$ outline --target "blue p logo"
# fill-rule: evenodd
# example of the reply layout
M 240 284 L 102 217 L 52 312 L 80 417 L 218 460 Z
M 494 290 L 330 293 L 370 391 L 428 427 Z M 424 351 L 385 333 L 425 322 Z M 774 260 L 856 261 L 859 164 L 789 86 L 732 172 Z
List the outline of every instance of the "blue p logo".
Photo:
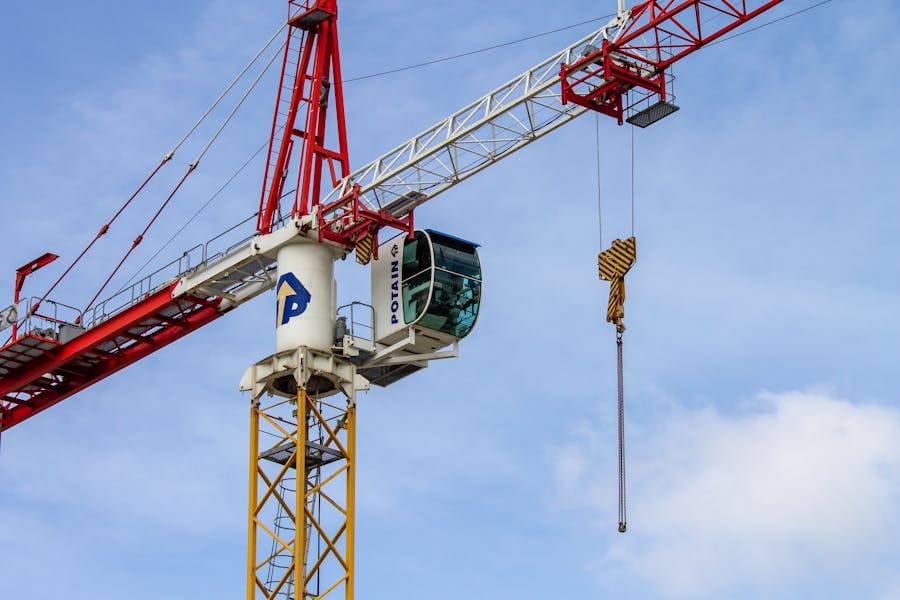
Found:
M 311 294 L 293 273 L 288 272 L 281 276 L 276 287 L 277 293 L 277 321 L 279 325 L 284 325 L 288 323 L 291 318 L 298 316 L 305 312 L 311 299 Z

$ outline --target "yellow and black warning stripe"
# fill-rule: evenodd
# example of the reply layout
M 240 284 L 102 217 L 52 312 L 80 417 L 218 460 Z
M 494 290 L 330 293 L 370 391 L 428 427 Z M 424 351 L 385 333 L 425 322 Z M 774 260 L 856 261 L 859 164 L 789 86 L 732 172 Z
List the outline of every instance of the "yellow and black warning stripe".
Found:
M 369 232 L 358 240 L 355 247 L 356 260 L 359 264 L 364 265 L 368 264 L 372 258 L 376 241 L 375 235 L 373 232 Z
M 611 248 L 598 254 L 598 270 L 600 279 L 610 281 L 610 288 L 607 315 L 607 321 L 616 325 L 624 330 L 622 323 L 624 316 L 625 291 L 624 276 L 630 270 L 636 259 L 636 241 L 633 236 L 623 241 L 618 239 L 613 241 Z
M 612 281 L 616 278 L 623 277 L 630 269 L 633 265 L 636 259 L 636 239 L 632 236 L 623 241 L 619 239 L 614 240 L 610 248 L 598 254 L 598 263 L 599 277 L 603 280 Z

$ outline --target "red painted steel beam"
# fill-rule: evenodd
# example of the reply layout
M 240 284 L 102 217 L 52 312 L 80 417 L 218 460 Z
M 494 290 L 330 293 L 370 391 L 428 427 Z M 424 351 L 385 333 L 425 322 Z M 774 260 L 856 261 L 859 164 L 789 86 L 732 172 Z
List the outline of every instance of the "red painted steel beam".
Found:
M 610 51 L 623 53 L 635 58 L 644 57 L 643 51 L 649 49 L 656 52 L 655 60 L 651 59 L 654 65 L 663 69 L 707 44 L 719 38 L 784 1 L 782 0 L 697 0 L 667 1 L 651 0 L 632 8 L 632 19 L 623 29 L 619 39 L 611 44 Z M 640 43 L 647 36 L 654 38 L 655 44 Z M 725 18 L 726 22 L 717 22 L 715 18 Z
M 140 302 L 83 333 L 69 342 L 47 352 L 45 356 L 29 364 L 26 370 L 18 374 L 9 374 L 0 381 L 0 397 L 13 406 L 4 407 L 0 413 L 0 425 L 5 430 L 52 406 L 216 319 L 224 313 L 218 310 L 218 301 L 190 297 L 172 298 L 174 284 L 149 296 Z M 10 397 L 36 383 L 45 373 L 59 373 L 63 382 L 53 386 L 41 385 L 43 391 L 31 394 L 29 399 Z M 179 319 L 177 325 L 160 320 L 157 312 L 186 301 L 193 303 L 194 308 Z M 127 331 L 149 320 L 160 321 L 161 328 L 147 336 L 132 335 Z M 128 337 L 134 342 L 111 354 L 96 347 L 121 337 Z M 89 360 L 95 363 L 93 367 L 71 367 L 70 362 Z M 100 360 L 86 358 L 90 355 L 103 356 Z
M 44 254 L 16 270 L 16 276 L 14 288 L 14 305 L 18 306 L 20 300 L 20 296 L 26 277 L 57 259 L 59 256 L 49 252 Z M 12 328 L 12 341 L 18 337 L 18 322 L 14 322 Z
M 352 248 L 360 238 L 371 232 L 377 233 L 381 228 L 390 227 L 406 233 L 411 239 L 414 232 L 414 217 L 412 211 L 401 217 L 397 217 L 384 210 L 374 211 L 366 207 L 359 199 L 360 185 L 354 184 L 352 190 L 346 195 L 330 204 L 320 206 L 320 214 L 319 239 L 340 243 L 348 248 Z
M 671 65 L 706 45 L 718 39 L 784 1 L 783 0 L 649 0 L 632 7 L 629 21 L 614 35 L 614 41 L 604 40 L 602 47 L 569 65 L 561 66 L 562 100 L 564 104 L 571 102 L 614 117 L 622 124 L 626 107 L 624 97 L 631 89 L 640 88 L 644 93 L 644 98 L 656 97 L 666 101 L 666 71 Z
M 17 303 L 26 277 L 57 259 L 59 257 L 52 253 L 46 253 L 24 265 L 16 270 L 16 275 L 14 291 L 14 297 Z
M 354 248 L 362 233 L 375 232 L 386 226 L 408 231 L 407 221 L 364 209 L 358 198 L 358 186 L 346 196 L 329 205 L 320 205 L 322 194 L 337 187 L 350 174 L 350 167 L 338 35 L 336 0 L 312 0 L 304 3 L 289 0 L 289 8 L 300 12 L 288 19 L 288 34 L 270 139 L 256 230 L 263 234 L 271 233 L 287 182 L 288 172 L 295 169 L 296 185 L 291 213 L 294 218 L 308 215 L 318 208 L 320 239 L 339 243 L 349 249 Z M 334 141 L 328 145 L 329 132 Z
M 3 427 L 4 431 L 73 395 L 130 365 L 168 344 L 214 320 L 223 314 L 212 308 L 204 307 L 190 317 L 191 329 L 178 328 L 167 330 L 165 335 L 154 338 L 155 345 L 146 344 L 133 351 L 125 351 L 122 360 L 113 362 L 89 380 L 80 382 L 55 394 L 37 394 L 30 403 L 17 406 L 9 410 L 3 419 Z
M 291 214 L 296 217 L 309 215 L 321 196 L 324 168 L 327 164 L 331 176 L 329 192 L 350 172 L 337 28 L 337 4 L 335 0 L 316 0 L 307 3 L 307 9 L 289 19 L 287 40 L 269 145 L 269 151 L 258 215 L 257 230 L 261 233 L 270 233 L 286 186 L 288 171 L 294 169 L 297 182 Z M 331 109 L 336 145 L 332 147 L 326 145 L 326 131 Z M 282 93 L 289 90 L 290 95 L 287 112 L 283 112 Z M 292 10 L 298 7 L 298 2 L 288 2 Z M 299 156 L 294 156 L 295 145 L 299 150 Z
M 86 331 L 66 344 L 61 345 L 57 350 L 48 352 L 43 359 L 31 363 L 30 368 L 17 376 L 0 379 L 0 394 L 5 394 L 17 389 L 47 372 L 51 372 L 58 366 L 66 363 L 101 343 L 114 338 L 123 331 L 133 326 L 172 302 L 171 292 L 175 284 L 169 288 L 165 288 L 113 317 Z

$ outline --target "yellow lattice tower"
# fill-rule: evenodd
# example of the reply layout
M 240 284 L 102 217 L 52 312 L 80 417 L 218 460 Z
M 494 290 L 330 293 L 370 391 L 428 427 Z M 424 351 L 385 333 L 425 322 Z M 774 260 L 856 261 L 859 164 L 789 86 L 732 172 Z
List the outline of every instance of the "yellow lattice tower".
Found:
M 277 397 L 265 405 L 256 399 L 251 406 L 251 449 L 249 545 L 246 600 L 306 600 L 328 598 L 352 600 L 354 596 L 354 515 L 355 435 L 356 410 L 352 399 L 339 394 L 323 399 L 300 389 L 294 400 Z

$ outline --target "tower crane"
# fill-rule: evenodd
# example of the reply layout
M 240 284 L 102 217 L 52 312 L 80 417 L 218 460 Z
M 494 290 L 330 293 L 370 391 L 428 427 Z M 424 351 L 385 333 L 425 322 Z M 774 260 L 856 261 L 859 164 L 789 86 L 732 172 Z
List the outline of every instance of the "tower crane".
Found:
M 458 356 L 458 342 L 473 330 L 482 298 L 482 274 L 476 244 L 449 234 L 415 227 L 414 209 L 588 111 L 644 128 L 677 110 L 671 92 L 671 65 L 778 4 L 782 0 L 649 0 L 627 9 L 621 0 L 615 18 L 602 27 L 355 171 L 350 169 L 335 0 L 289 0 L 284 54 L 254 235 L 220 251 L 214 238 L 160 271 L 107 298 L 79 310 L 43 296 L 19 303 L 18 293 L 26 276 L 57 258 L 49 253 L 17 270 L 16 302 L 2 317 L 14 325 L 10 339 L 0 349 L 0 433 L 7 430 L 215 320 L 257 296 L 275 289 L 276 313 L 275 352 L 247 368 L 239 386 L 251 396 L 247 577 L 246 598 L 316 598 L 354 595 L 354 538 L 356 394 L 372 385 L 387 386 L 424 368 L 431 361 Z M 372 271 L 372 300 L 337 308 L 333 263 L 351 253 Z

